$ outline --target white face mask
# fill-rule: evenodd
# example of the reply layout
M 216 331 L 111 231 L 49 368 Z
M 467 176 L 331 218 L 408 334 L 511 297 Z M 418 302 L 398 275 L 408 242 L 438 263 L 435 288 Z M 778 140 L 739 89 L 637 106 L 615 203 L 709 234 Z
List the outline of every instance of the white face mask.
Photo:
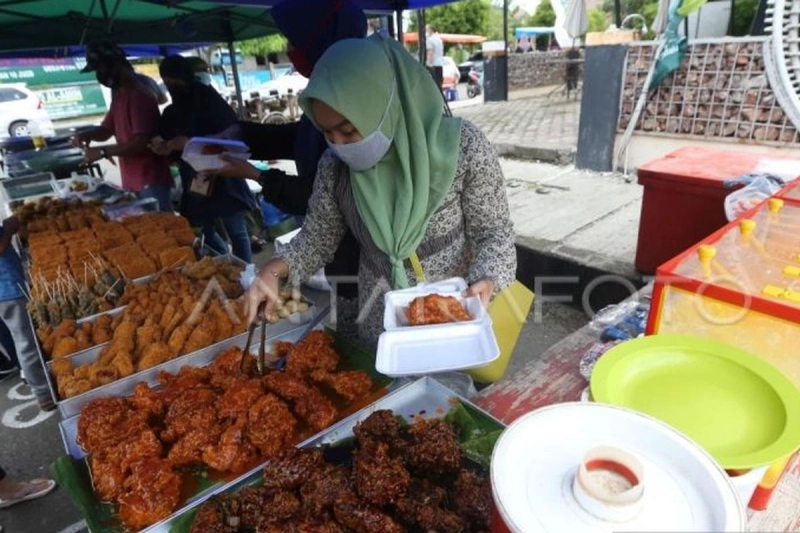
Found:
M 198 72 L 200 73 L 195 73 L 195 78 L 201 83 L 205 85 L 210 86 L 212 83 L 212 77 L 210 73 L 204 72 Z
M 386 154 L 391 146 L 392 140 L 382 133 L 382 127 L 390 108 L 394 94 L 396 81 L 393 77 L 392 87 L 387 106 L 377 127 L 373 132 L 359 141 L 347 144 L 334 144 L 326 138 L 326 142 L 335 155 L 351 169 L 357 171 L 362 171 L 374 167 Z

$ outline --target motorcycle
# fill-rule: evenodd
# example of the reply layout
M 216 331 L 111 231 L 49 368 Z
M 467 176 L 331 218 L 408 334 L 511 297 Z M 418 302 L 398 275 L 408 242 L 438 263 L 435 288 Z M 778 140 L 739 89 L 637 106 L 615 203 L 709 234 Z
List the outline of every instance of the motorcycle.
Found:
M 467 96 L 470 98 L 476 97 L 482 93 L 482 79 L 483 73 L 474 66 L 470 70 L 468 74 L 467 91 Z

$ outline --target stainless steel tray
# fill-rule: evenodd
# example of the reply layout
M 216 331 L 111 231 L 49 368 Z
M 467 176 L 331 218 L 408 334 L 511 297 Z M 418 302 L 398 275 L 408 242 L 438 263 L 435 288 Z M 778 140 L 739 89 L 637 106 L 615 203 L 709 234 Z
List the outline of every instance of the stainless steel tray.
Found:
M 189 355 L 178 358 L 159 366 L 158 373 L 151 377 L 156 379 L 145 381 L 152 386 L 158 383 L 157 374 L 161 372 L 177 373 L 183 366 L 203 367 L 213 362 L 221 352 L 232 346 L 237 346 L 243 348 L 246 341 L 246 333 L 222 342 Z M 59 427 L 65 450 L 68 454 L 77 459 L 82 459 L 86 455 L 77 443 L 77 428 L 80 417 L 80 411 L 76 414 L 59 422 Z M 290 331 L 270 339 L 267 346 L 268 350 L 275 343 L 280 341 L 295 342 L 306 330 L 302 327 L 298 327 Z M 251 353 L 255 354 L 258 348 L 257 343 L 253 343 L 251 347 Z M 108 395 L 117 397 L 130 395 L 133 391 L 131 388 L 130 392 L 119 394 Z M 150 369 L 141 373 L 146 374 Z
M 194 352 L 184 355 L 150 368 L 68 399 L 58 399 L 56 403 L 62 418 L 66 419 L 77 415 L 85 404 L 100 397 L 115 397 L 131 395 L 137 383 L 145 382 L 151 385 L 157 383 L 157 376 L 161 371 L 176 372 L 184 365 L 201 366 L 211 361 L 218 352 L 233 346 L 243 348 L 246 341 L 247 334 L 243 333 Z M 317 311 L 316 307 L 311 307 L 305 313 L 297 314 L 267 327 L 266 334 L 269 340 L 297 331 L 302 331 L 315 315 Z M 100 349 L 94 353 L 84 355 L 83 365 L 96 361 L 100 353 Z
M 248 264 L 233 254 L 215 255 L 214 251 L 207 247 L 206 248 L 212 257 L 212 260 L 216 262 L 227 262 L 245 268 Z M 146 283 L 157 277 L 161 272 L 133 279 L 130 283 L 139 284 Z
M 299 444 L 300 448 L 316 447 L 334 443 L 353 436 L 353 428 L 359 422 L 365 419 L 376 410 L 390 409 L 410 422 L 413 417 L 442 418 L 450 409 L 456 400 L 463 403 L 487 418 L 497 423 L 498 427 L 503 428 L 505 424 L 432 378 L 424 377 L 403 386 L 318 434 Z M 212 497 L 223 493 L 235 491 L 258 481 L 262 475 L 263 464 L 232 481 L 196 497 L 184 507 L 168 518 L 142 531 L 141 533 L 169 533 L 172 527 L 177 521 Z

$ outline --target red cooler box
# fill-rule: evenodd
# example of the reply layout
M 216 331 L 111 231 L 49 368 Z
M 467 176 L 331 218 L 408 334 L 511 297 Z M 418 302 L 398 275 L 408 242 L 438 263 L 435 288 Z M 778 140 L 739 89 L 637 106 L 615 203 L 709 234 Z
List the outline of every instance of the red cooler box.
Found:
M 737 152 L 698 147 L 687 147 L 675 151 L 660 159 L 650 162 L 638 169 L 638 181 L 644 188 L 635 264 L 637 271 L 646 274 L 653 274 L 657 267 L 708 236 L 728 223 L 724 210 L 724 199 L 732 190 L 723 188 L 723 181 L 755 171 L 762 160 L 793 158 L 782 154 Z

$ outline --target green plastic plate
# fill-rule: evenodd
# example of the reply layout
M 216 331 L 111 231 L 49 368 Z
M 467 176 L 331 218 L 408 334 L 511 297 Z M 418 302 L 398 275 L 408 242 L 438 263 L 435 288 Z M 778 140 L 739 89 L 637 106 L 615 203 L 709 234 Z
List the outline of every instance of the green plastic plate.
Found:
M 611 349 L 598 360 L 591 377 L 591 396 L 594 401 L 626 407 L 648 414 L 678 429 L 702 446 L 726 469 L 749 469 L 765 465 L 788 456 L 800 447 L 800 390 L 778 370 L 766 361 L 739 349 L 714 340 L 682 335 L 657 335 L 628 341 Z

